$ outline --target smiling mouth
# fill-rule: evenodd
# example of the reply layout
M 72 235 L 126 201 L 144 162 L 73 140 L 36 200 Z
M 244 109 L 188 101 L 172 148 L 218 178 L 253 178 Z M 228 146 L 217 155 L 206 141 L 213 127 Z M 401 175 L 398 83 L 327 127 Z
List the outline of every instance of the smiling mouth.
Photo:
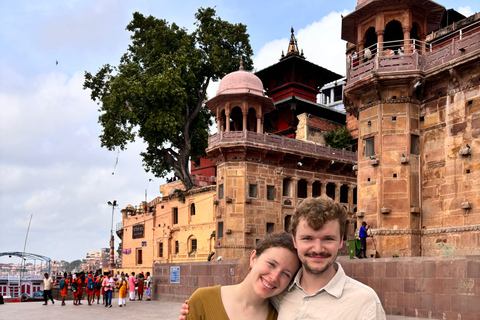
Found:
M 262 283 L 264 287 L 270 290 L 272 290 L 276 288 L 276 287 L 272 285 L 268 282 L 262 277 L 260 278 Z

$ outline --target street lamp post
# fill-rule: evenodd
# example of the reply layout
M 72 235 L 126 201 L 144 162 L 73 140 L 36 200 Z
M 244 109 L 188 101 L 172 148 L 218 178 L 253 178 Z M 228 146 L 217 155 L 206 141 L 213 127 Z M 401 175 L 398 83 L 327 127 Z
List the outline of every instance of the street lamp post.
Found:
M 115 268 L 116 264 L 115 265 L 114 252 L 114 243 L 113 226 L 114 212 L 115 206 L 119 206 L 118 205 L 115 199 L 112 204 L 111 200 L 110 202 L 109 200 L 107 205 L 112 206 L 112 217 L 111 230 L 110 249 L 110 268 Z

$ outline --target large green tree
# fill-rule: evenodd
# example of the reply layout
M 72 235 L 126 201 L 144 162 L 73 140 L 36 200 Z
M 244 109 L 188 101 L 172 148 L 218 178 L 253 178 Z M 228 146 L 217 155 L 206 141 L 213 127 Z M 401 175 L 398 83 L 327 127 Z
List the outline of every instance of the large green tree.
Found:
M 131 37 L 132 42 L 116 67 L 105 65 L 94 75 L 85 71 L 84 89 L 90 89 L 92 99 L 100 105 L 99 123 L 104 127 L 101 136 L 101 146 L 113 151 L 117 148 L 124 150 L 127 144 L 140 136 L 147 145 L 147 150 L 141 153 L 145 170 L 160 178 L 173 171 L 188 191 L 194 184 L 189 172 L 189 161 L 203 155 L 207 146 L 208 128 L 212 124 L 211 114 L 204 104 L 207 98 L 206 90 L 209 84 L 238 69 L 240 58 L 244 59 L 244 68 L 248 70 L 252 68 L 252 52 L 245 24 L 232 24 L 217 17 L 214 8 L 200 8 L 196 14 L 195 30 L 191 33 L 175 24 L 136 12 L 126 29 L 133 33 Z

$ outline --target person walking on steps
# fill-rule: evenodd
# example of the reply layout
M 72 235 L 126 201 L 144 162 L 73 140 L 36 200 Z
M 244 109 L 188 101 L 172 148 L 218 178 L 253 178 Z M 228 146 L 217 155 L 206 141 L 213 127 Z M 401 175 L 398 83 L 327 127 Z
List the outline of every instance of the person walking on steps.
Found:
M 363 220 L 362 225 L 359 230 L 359 236 L 361 244 L 361 248 L 356 252 L 355 257 L 362 258 L 362 257 L 358 255 L 361 254 L 363 251 L 363 258 L 367 258 L 366 254 L 366 250 L 367 246 L 366 240 L 368 236 L 367 232 L 369 228 L 369 225 L 364 221 Z

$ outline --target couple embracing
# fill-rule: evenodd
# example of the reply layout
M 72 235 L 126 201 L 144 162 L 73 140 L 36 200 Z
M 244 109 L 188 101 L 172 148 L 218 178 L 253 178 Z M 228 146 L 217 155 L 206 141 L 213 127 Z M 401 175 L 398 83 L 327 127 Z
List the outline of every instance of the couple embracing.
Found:
M 343 245 L 343 237 L 345 233 L 346 212 L 343 207 L 328 197 L 306 198 L 297 208 L 292 218 L 291 235 L 284 233 L 268 235 L 257 244 L 256 248 L 250 255 L 250 271 L 241 283 L 231 286 L 218 286 L 198 289 L 190 298 L 187 305 L 183 305 L 180 320 L 185 319 L 233 320 L 238 319 L 260 320 L 325 319 L 353 320 L 364 319 L 386 319 L 385 313 L 378 297 L 373 289 L 347 276 L 339 263 L 335 261 L 339 250 Z

